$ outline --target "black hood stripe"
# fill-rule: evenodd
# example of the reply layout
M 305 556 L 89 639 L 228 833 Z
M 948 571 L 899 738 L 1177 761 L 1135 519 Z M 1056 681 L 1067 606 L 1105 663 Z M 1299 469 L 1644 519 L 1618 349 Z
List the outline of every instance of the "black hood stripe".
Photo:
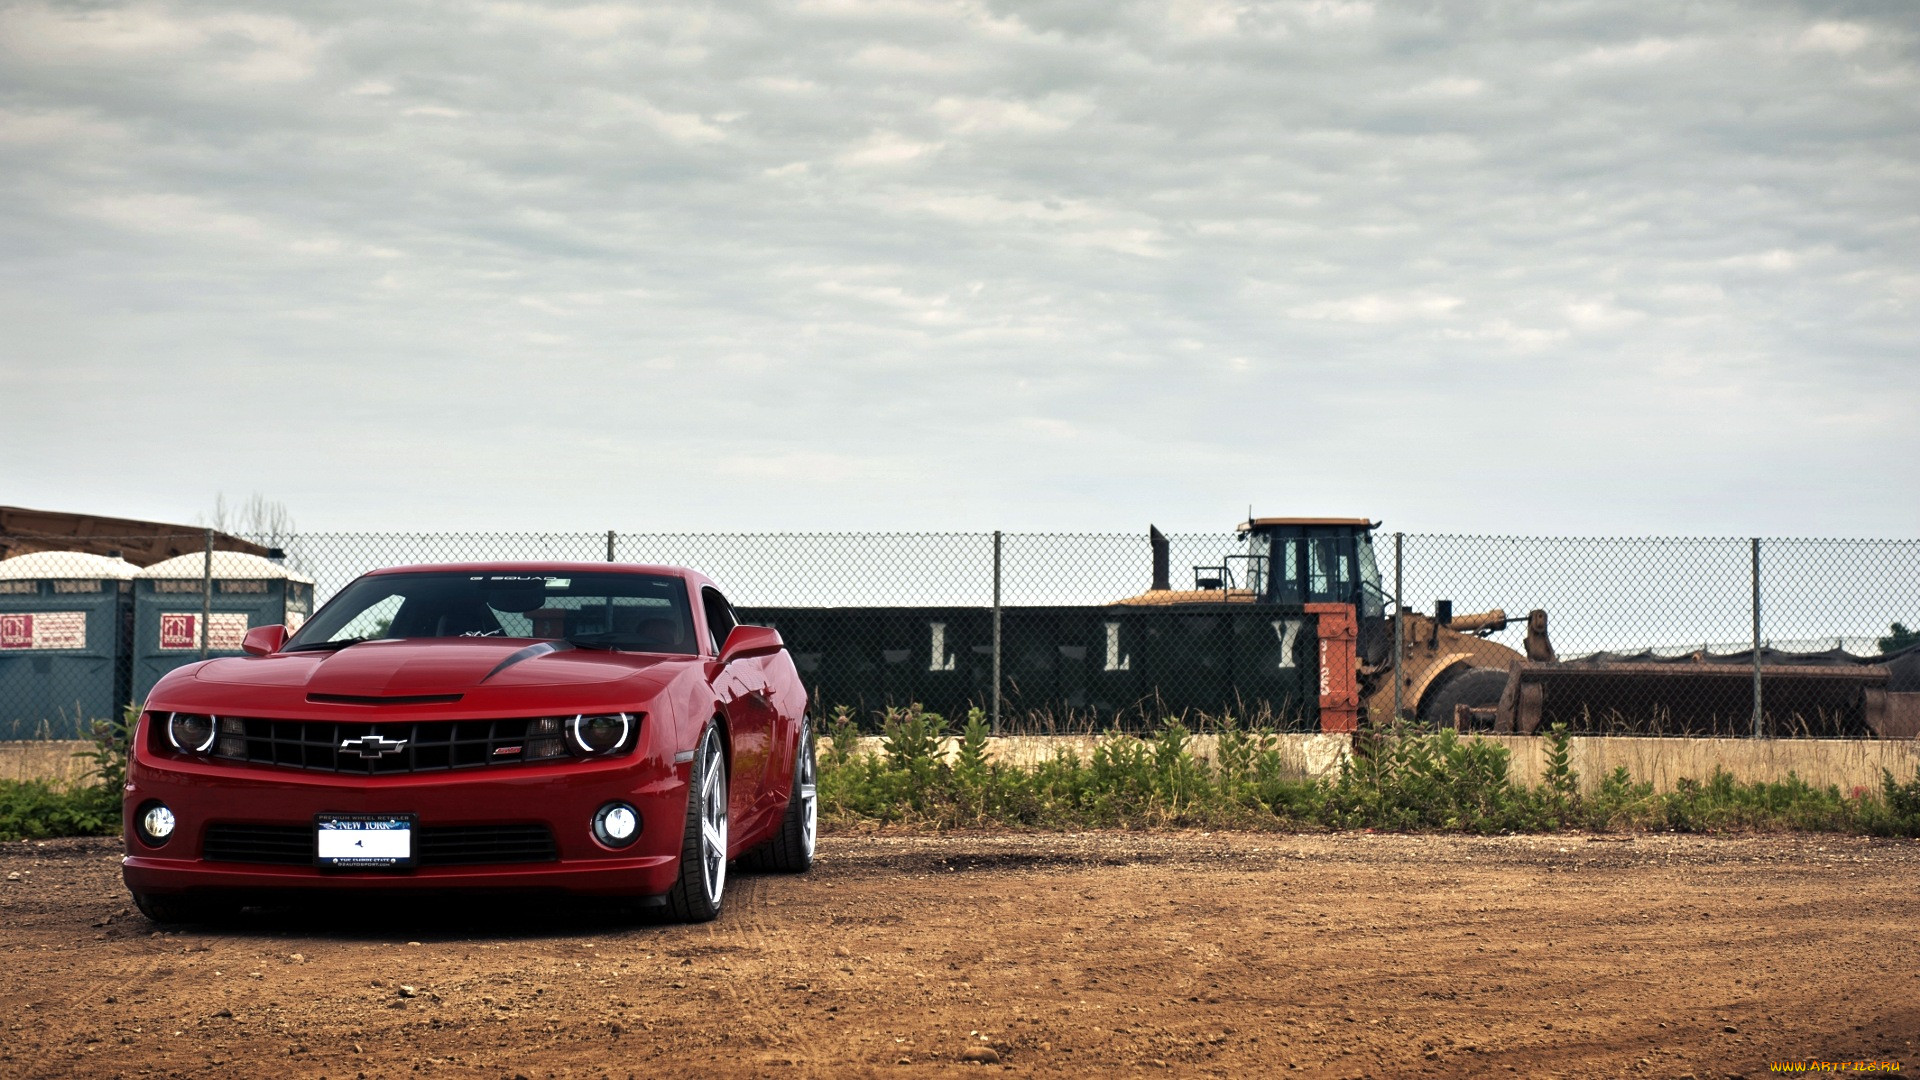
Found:
M 556 652 L 572 650 L 573 646 L 569 643 L 539 642 L 521 649 L 507 656 L 480 680 L 482 684 L 504 670 L 523 661 Z

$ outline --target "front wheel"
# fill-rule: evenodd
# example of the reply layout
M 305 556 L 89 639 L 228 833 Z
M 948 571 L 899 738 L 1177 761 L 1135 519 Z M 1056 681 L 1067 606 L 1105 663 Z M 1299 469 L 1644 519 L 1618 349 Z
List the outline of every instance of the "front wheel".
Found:
M 1462 705 L 1475 709 L 1489 709 L 1499 704 L 1510 674 L 1503 670 L 1484 668 L 1467 668 L 1450 677 L 1441 687 L 1428 693 L 1428 700 L 1421 709 L 1421 720 L 1435 727 L 1453 727 L 1456 707 Z
M 749 864 L 755 869 L 799 874 L 808 870 L 813 862 L 818 826 L 817 775 L 814 743 L 809 726 L 803 723 L 798 743 L 789 799 L 779 831 L 753 853 Z
M 713 920 L 721 911 L 727 868 L 728 828 L 728 785 L 726 764 L 717 729 L 710 726 L 703 736 L 693 762 L 692 779 L 688 794 L 687 815 L 677 880 L 667 896 L 669 913 L 677 920 L 693 922 Z

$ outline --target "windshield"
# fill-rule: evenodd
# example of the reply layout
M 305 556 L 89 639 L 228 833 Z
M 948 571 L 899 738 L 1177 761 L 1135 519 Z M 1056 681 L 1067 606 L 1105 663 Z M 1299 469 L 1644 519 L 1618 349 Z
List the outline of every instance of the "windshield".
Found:
M 684 580 L 675 577 L 617 573 L 466 572 L 387 573 L 358 579 L 333 598 L 289 640 L 285 651 L 336 647 L 371 639 L 482 637 L 567 641 L 586 647 L 693 654 L 697 652 Z
M 1364 619 L 1383 617 L 1386 610 L 1386 597 L 1383 590 L 1370 533 L 1362 533 L 1357 537 L 1358 562 L 1361 579 L 1360 617 Z
M 1256 598 L 1263 598 L 1266 591 L 1267 574 L 1270 567 L 1271 553 L 1271 538 L 1265 531 L 1252 531 L 1247 534 L 1248 547 L 1247 560 L 1247 587 Z

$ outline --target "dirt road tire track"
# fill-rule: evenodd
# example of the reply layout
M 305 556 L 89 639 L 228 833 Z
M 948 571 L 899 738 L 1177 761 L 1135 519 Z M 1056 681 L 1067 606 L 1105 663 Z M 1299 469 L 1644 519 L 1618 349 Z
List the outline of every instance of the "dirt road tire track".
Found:
M 0 844 L 1 1076 L 814 1076 L 1043 1075 L 1761 1077 L 1771 1059 L 1890 1060 L 1920 1070 L 1920 843 L 1831 837 L 1687 838 L 1312 836 L 1102 833 L 1076 835 L 826 836 L 811 874 L 740 874 L 716 923 L 660 926 L 565 903 L 251 913 L 226 928 L 160 932 L 130 908 L 110 841 Z M 969 1050 L 1003 1067 L 960 1063 Z

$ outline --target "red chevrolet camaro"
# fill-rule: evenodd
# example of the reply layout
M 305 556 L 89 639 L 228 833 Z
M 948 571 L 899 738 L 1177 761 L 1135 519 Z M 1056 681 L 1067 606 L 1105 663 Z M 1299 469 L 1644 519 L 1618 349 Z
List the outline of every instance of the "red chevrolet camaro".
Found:
M 254 898 L 362 890 L 550 890 L 628 899 L 687 920 L 712 919 L 721 909 L 728 862 L 741 857 L 770 870 L 805 871 L 812 863 L 818 812 L 804 689 L 775 629 L 739 625 L 728 602 L 706 576 L 683 568 L 595 563 L 486 563 L 377 570 L 350 583 L 291 637 L 278 625 L 248 631 L 243 656 L 208 660 L 175 670 L 155 685 L 133 734 L 125 802 L 125 881 L 142 911 L 159 922 L 211 917 Z

